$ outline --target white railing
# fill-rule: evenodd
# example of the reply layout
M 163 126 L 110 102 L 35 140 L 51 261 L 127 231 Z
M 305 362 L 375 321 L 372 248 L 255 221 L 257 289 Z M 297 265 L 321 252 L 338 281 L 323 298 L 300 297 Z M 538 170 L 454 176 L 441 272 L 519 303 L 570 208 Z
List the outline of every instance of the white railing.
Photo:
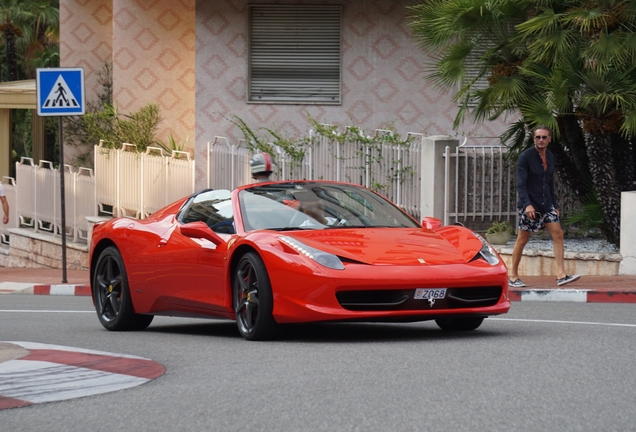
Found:
M 445 191 L 445 224 L 458 223 L 474 227 L 479 226 L 481 222 L 487 222 L 509 220 L 514 227 L 518 226 L 518 218 L 516 185 L 516 166 L 507 159 L 507 147 L 497 145 L 459 146 L 453 151 L 447 146 L 444 153 L 445 161 L 444 179 Z M 556 175 L 555 180 L 555 188 L 562 214 L 569 215 L 580 208 L 579 200 L 575 198 L 571 190 Z
M 143 218 L 170 203 L 195 191 L 195 162 L 187 152 L 173 151 L 170 156 L 165 156 L 160 148 L 148 147 L 145 153 L 137 153 L 133 144 L 124 143 L 121 149 L 111 149 L 100 146 L 95 146 L 96 200 L 99 213 L 139 218 Z
M 328 180 L 350 182 L 363 185 L 379 192 L 393 201 L 415 217 L 420 217 L 420 186 L 419 176 L 421 161 L 420 151 L 423 135 L 410 133 L 406 137 L 407 144 L 384 144 L 371 146 L 360 141 L 355 141 L 342 144 L 338 139 L 310 134 L 309 145 L 304 149 L 306 153 L 302 161 L 294 160 L 280 147 L 274 145 L 276 168 L 271 177 L 272 180 Z M 217 189 L 230 189 L 252 182 L 248 163 L 252 154 L 243 140 L 234 145 L 230 144 L 226 138 L 216 136 L 207 146 L 207 187 Z M 374 137 L 394 132 L 384 130 L 376 130 Z
M 445 208 L 446 223 L 460 223 L 468 225 L 472 222 L 482 221 L 505 220 L 515 221 L 517 216 L 516 203 L 515 176 L 515 168 L 506 158 L 507 148 L 499 146 L 456 147 L 454 152 L 447 146 L 444 154 L 445 160 L 446 210 Z
M 514 166 L 510 166 L 505 156 L 506 148 L 486 145 L 456 147 L 454 152 L 447 146 L 438 168 L 433 168 L 442 184 L 422 184 L 422 146 L 425 140 L 422 134 L 408 133 L 404 145 L 378 139 L 381 144 L 368 145 L 363 140 L 344 143 L 338 139 L 311 134 L 305 157 L 300 161 L 294 161 L 279 147 L 274 147 L 277 169 L 272 176 L 272 180 L 331 180 L 358 183 L 375 190 L 387 197 L 418 219 L 422 217 L 421 193 L 424 187 L 445 192 L 444 220 L 446 224 L 460 222 L 475 229 L 482 229 L 484 223 L 495 220 L 516 218 L 516 193 L 514 187 Z M 168 157 L 158 148 L 148 148 L 145 153 L 137 153 L 132 144 L 123 144 L 122 149 L 108 149 L 100 145 L 95 147 L 94 169 L 65 167 L 66 232 L 75 241 L 88 239 L 88 217 L 104 215 L 140 218 L 149 215 L 168 204 L 195 191 L 195 162 L 187 153 L 175 151 Z M 61 225 L 59 173 L 50 162 L 42 161 L 36 167 L 32 159 L 23 158 L 16 166 L 16 180 L 7 177 L 3 179 L 11 213 L 9 225 L 0 224 L 0 242 L 7 244 L 10 228 L 24 227 L 57 235 L 61 234 Z M 251 153 L 243 141 L 233 144 L 223 137 L 216 137 L 208 143 L 205 159 L 206 188 L 231 189 L 251 182 L 249 164 Z M 393 132 L 376 129 L 375 138 Z
M 89 226 L 87 217 L 100 215 L 144 217 L 182 197 L 193 193 L 195 186 L 195 162 L 187 153 L 175 151 L 169 156 L 164 156 L 159 148 L 150 148 L 143 154 L 136 153 L 133 145 L 124 144 L 121 149 L 108 149 L 101 146 L 95 146 L 95 176 L 92 169 L 83 168 L 76 169 L 66 164 L 64 169 L 65 201 L 65 232 L 75 241 L 87 241 Z M 51 162 L 42 161 L 36 166 L 31 158 L 23 158 L 16 165 L 16 179 L 5 177 L 3 183 L 11 211 L 9 225 L 0 224 L 0 243 L 9 244 L 9 229 L 21 227 L 57 235 L 62 234 L 60 175 Z
M 61 234 L 61 204 L 60 175 L 58 170 L 54 169 L 50 162 L 42 161 L 36 166 L 31 158 L 22 158 L 20 162 L 16 164 L 16 176 L 20 181 L 5 177 L 3 182 L 10 207 L 10 224 L 0 227 L 3 243 L 8 243 L 9 228 L 30 227 L 36 232 L 46 232 L 56 235 Z M 86 240 L 88 231 L 88 223 L 85 217 L 95 215 L 95 183 L 91 169 L 83 168 L 75 172 L 71 166 L 66 165 L 64 173 L 66 212 L 66 233 L 70 235 L 75 242 L 81 239 Z

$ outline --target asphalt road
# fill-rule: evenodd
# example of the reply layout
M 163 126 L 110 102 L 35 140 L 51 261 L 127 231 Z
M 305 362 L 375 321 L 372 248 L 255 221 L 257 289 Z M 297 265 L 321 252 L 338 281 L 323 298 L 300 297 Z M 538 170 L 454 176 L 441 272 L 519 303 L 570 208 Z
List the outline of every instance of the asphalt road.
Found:
M 158 317 L 145 332 L 111 333 L 102 328 L 92 310 L 90 298 L 5 295 L 0 296 L 0 341 L 32 341 L 135 355 L 155 360 L 166 367 L 166 374 L 141 386 L 102 395 L 0 411 L 0 428 L 4 431 L 326 431 L 565 431 L 636 430 L 636 343 L 636 308 L 630 304 L 515 303 L 509 315 L 487 320 L 478 331 L 455 335 L 440 331 L 434 323 L 400 324 L 340 324 L 296 326 L 286 329 L 281 339 L 273 342 L 249 342 L 241 339 L 233 322 Z

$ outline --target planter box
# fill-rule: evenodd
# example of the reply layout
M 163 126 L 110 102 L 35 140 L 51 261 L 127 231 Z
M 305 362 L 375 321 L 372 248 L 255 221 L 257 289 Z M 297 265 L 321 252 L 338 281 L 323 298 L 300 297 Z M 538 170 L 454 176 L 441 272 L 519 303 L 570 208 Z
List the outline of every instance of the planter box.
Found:
M 490 234 L 491 233 L 486 233 L 486 239 L 487 239 L 489 243 L 496 245 L 505 245 L 510 240 L 511 236 L 510 232 L 505 231 L 505 232 L 494 233 Z

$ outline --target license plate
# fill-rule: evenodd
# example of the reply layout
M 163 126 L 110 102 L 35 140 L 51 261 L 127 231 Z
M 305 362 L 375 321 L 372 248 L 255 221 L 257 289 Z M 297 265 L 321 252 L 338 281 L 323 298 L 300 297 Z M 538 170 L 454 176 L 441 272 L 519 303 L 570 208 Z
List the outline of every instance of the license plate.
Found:
M 424 299 L 428 300 L 433 299 L 441 299 L 445 298 L 446 293 L 447 289 L 445 288 L 420 289 L 415 289 L 414 299 Z

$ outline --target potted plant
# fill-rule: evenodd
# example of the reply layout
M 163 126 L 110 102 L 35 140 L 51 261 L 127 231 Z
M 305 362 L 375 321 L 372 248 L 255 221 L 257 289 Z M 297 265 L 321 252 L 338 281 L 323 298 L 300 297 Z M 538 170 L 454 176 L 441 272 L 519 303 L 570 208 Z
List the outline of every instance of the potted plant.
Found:
M 498 222 L 499 221 L 494 221 L 491 226 L 487 229 L 486 234 L 486 238 L 491 244 L 500 245 L 505 245 L 509 240 L 511 236 L 513 231 L 512 227 L 508 221 Z

